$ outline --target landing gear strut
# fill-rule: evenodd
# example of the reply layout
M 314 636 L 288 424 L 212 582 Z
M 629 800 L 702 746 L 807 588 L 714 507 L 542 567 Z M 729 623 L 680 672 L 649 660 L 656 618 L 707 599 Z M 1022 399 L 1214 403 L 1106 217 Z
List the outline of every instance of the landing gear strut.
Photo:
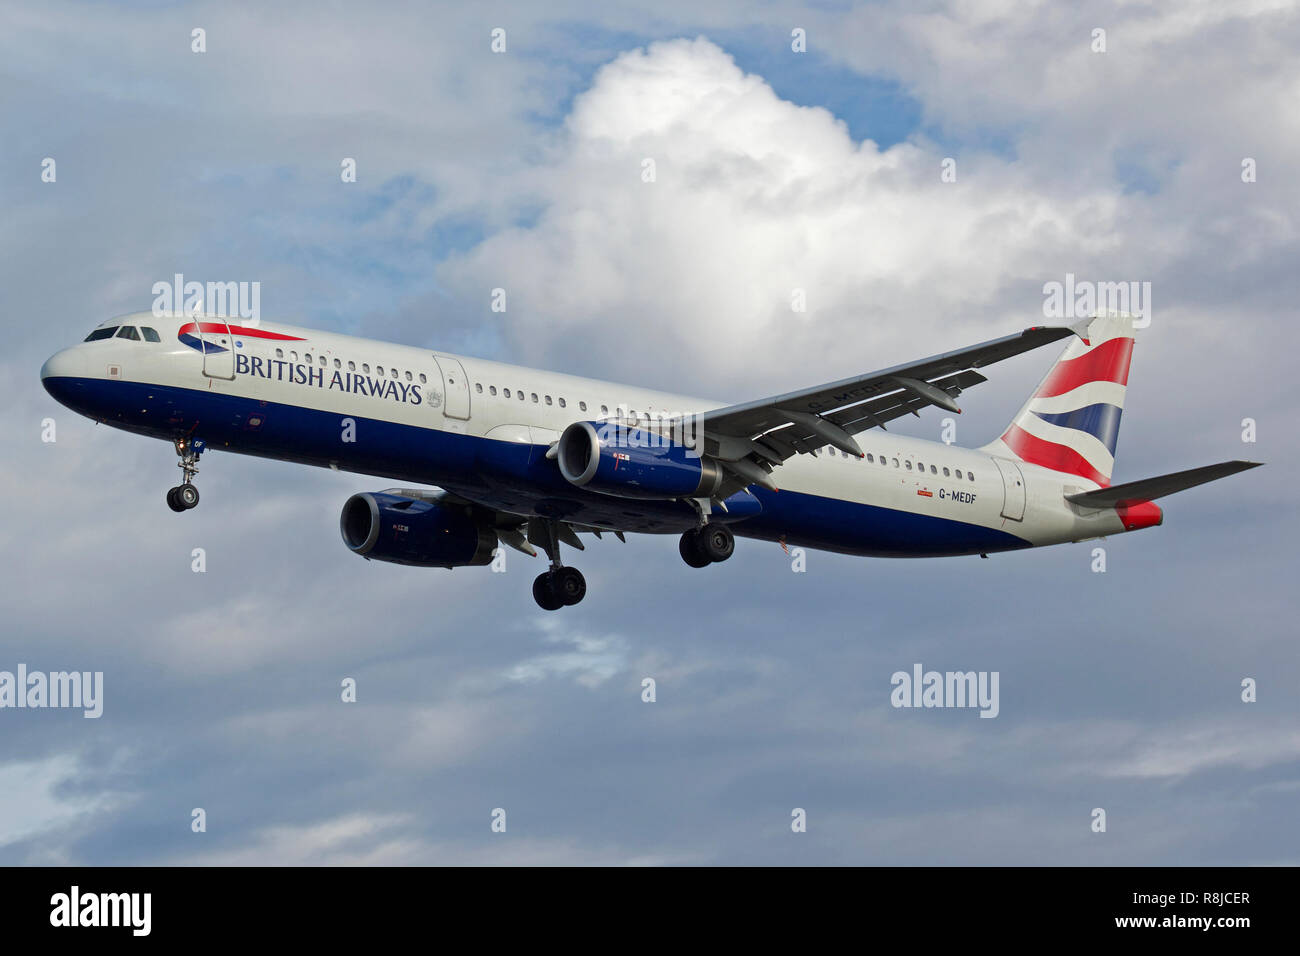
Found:
M 558 523 L 553 519 L 534 519 L 530 526 L 530 540 L 540 544 L 550 560 L 551 568 L 537 577 L 533 584 L 533 596 L 538 605 L 545 610 L 557 610 L 562 607 L 578 604 L 586 594 L 586 582 L 581 572 L 576 568 L 564 566 L 560 560 Z
M 701 527 L 684 532 L 679 543 L 679 551 L 684 561 L 691 567 L 702 568 L 710 564 L 727 560 L 734 552 L 735 543 L 733 534 L 727 526 L 715 523 L 707 523 Z
M 189 438 L 174 441 L 177 455 L 182 459 L 177 463 L 183 473 L 183 484 L 168 490 L 166 498 L 168 506 L 175 512 L 179 512 L 192 509 L 199 503 L 199 492 L 192 480 L 198 472 L 198 461 L 204 447 L 202 442 Z

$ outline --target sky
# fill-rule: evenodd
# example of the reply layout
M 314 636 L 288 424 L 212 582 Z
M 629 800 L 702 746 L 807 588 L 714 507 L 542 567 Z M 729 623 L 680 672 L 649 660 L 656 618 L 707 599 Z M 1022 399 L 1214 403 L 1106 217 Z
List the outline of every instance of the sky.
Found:
M 0 864 L 1262 865 L 1300 863 L 1300 658 L 1295 651 L 1294 372 L 1300 293 L 1300 8 L 1294 2 L 1082 3 L 556 3 L 8 4 L 0 7 L 0 494 L 0 669 L 103 671 L 103 712 L 0 709 Z M 737 402 L 879 369 L 1044 323 L 1044 285 L 1065 279 L 1151 282 L 1153 314 L 1136 347 L 1114 479 L 1121 482 L 1238 457 L 1269 465 L 1165 500 L 1165 526 L 1097 542 L 980 558 L 897 561 L 808 553 L 802 572 L 777 545 L 740 539 L 732 560 L 697 572 L 683 565 L 672 536 L 594 541 L 572 558 L 590 585 L 582 605 L 547 615 L 530 597 L 540 562 L 508 551 L 506 571 L 416 569 L 359 560 L 338 539 L 337 514 L 351 493 L 388 488 L 384 480 L 212 453 L 202 460 L 202 506 L 177 516 L 163 502 L 177 474 L 169 445 L 97 426 L 56 404 L 39 385 L 40 363 L 112 315 L 150 308 L 153 284 L 179 272 L 199 280 L 260 282 L 264 318 Z M 1055 357 L 1049 348 L 1002 363 L 963 398 L 957 443 L 976 447 L 997 436 Z M 891 707 L 891 675 L 914 666 L 1000 674 L 1000 713 Z M 937 441 L 942 414 L 933 409 L 896 430 Z

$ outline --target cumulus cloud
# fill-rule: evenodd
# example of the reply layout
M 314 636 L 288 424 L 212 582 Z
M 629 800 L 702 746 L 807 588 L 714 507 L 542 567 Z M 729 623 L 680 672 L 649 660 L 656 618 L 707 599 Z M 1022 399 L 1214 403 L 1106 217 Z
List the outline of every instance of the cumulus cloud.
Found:
M 581 340 L 598 356 L 615 354 L 634 328 L 636 362 L 694 379 L 748 380 L 780 370 L 791 358 L 842 368 L 842 356 L 938 340 L 937 331 L 968 336 L 1034 321 L 988 313 L 1003 286 L 1024 274 L 1046 274 L 1052 261 L 1118 240 L 1118 190 L 1094 189 L 1066 197 L 1037 188 L 991 154 L 962 159 L 956 183 L 941 182 L 942 153 L 923 143 L 901 143 L 886 150 L 852 139 L 845 124 L 825 109 L 799 106 L 780 98 L 761 77 L 744 73 L 718 45 L 701 38 L 663 42 L 621 55 L 597 73 L 590 89 L 577 98 L 555 161 L 540 188 L 546 206 L 536 223 L 499 232 L 440 266 L 441 281 L 471 297 L 477 287 L 506 286 L 511 305 L 523 318 L 509 323 L 525 354 L 557 359 Z

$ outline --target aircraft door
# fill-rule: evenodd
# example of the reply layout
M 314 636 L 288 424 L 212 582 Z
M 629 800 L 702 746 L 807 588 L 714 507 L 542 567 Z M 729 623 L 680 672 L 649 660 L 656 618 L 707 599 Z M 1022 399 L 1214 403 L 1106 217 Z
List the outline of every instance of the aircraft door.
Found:
M 443 410 L 445 417 L 466 420 L 470 418 L 470 395 L 468 379 L 459 360 L 444 356 L 440 357 L 435 354 L 434 359 L 439 368 L 443 381 L 444 401 Z
M 211 321 L 198 321 L 199 337 L 203 350 L 203 374 L 208 377 L 229 380 L 235 379 L 234 338 L 227 320 L 222 317 Z
M 1001 475 L 1004 488 L 1004 502 L 1001 512 L 1002 516 L 1015 520 L 1023 520 L 1026 503 L 1026 493 L 1023 475 L 1016 463 L 1002 458 L 993 459 Z

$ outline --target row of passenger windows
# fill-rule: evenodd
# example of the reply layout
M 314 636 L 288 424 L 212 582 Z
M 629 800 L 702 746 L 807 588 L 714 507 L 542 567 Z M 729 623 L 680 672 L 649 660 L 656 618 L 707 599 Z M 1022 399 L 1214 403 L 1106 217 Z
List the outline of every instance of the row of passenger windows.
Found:
M 383 366 L 376 364 L 373 373 L 381 377 L 388 376 L 394 379 L 405 378 L 409 383 L 417 380 L 422 384 L 427 384 L 427 379 L 424 373 L 414 374 L 410 371 L 399 372 L 395 367 L 387 370 Z M 324 355 L 318 355 L 314 357 L 312 353 L 304 353 L 302 361 L 308 364 L 318 364 L 322 368 L 330 367 L 330 360 Z M 295 363 L 299 361 L 298 353 L 294 350 L 287 352 L 288 360 Z M 356 362 L 348 360 L 345 365 L 348 371 L 355 372 L 359 369 Z M 334 358 L 331 363 L 334 369 L 343 369 L 344 363 L 340 358 Z M 364 374 L 371 374 L 371 364 L 362 362 L 359 370 Z M 275 348 L 276 359 L 286 359 L 286 352 L 281 348 Z
M 540 395 L 535 392 L 526 393 L 523 389 L 513 390 L 504 386 L 500 391 L 501 397 L 508 399 L 515 398 L 520 401 L 525 401 L 531 398 L 531 402 L 535 404 L 543 403 L 548 406 L 557 405 L 561 408 L 567 408 L 568 404 L 564 397 L 554 398 L 550 395 Z M 486 389 L 486 394 L 494 397 L 498 395 L 498 387 L 490 384 Z M 477 394 L 485 394 L 485 388 L 482 383 L 475 383 L 475 390 Z M 585 401 L 578 401 L 578 409 L 583 412 L 587 412 L 588 406 Z M 608 415 L 608 406 L 601 405 L 601 415 Z
M 526 401 L 529 394 L 533 403 L 543 403 L 548 406 L 568 407 L 566 399 L 562 397 L 555 399 L 550 395 L 539 396 L 537 392 L 527 393 L 521 389 L 502 388 L 500 394 L 506 399 L 516 398 L 520 401 Z M 395 368 L 390 368 L 386 371 L 382 365 L 375 365 L 374 373 L 380 376 L 388 375 L 395 379 L 403 378 L 407 381 L 418 381 L 422 384 L 428 383 L 425 373 L 400 372 Z M 322 367 L 329 367 L 330 361 L 326 356 L 304 353 L 301 360 L 308 364 L 318 364 Z M 299 362 L 298 351 L 291 350 L 287 354 L 288 361 Z M 347 371 L 356 372 L 359 366 L 356 362 L 349 360 L 346 364 Z M 371 374 L 371 364 L 362 362 L 359 370 L 364 374 Z M 331 363 L 335 369 L 343 369 L 344 363 L 340 358 L 334 358 Z M 485 391 L 492 396 L 498 396 L 498 387 L 490 384 Z M 277 359 L 286 359 L 286 350 L 278 347 L 275 351 Z M 475 392 L 484 395 L 485 389 L 482 383 L 475 383 Z M 585 401 L 579 401 L 578 406 L 580 411 L 585 412 L 589 409 Z M 609 415 L 608 406 L 600 405 L 601 415 Z M 645 414 L 646 424 L 650 422 L 650 416 Z M 630 412 L 631 417 L 636 418 L 636 412 Z
M 102 328 L 93 330 L 84 341 L 89 342 L 108 339 L 114 336 L 135 341 L 145 341 L 155 343 L 160 342 L 159 334 L 152 327 L 138 327 L 126 325 L 118 327 Z
M 903 459 L 901 463 L 898 457 L 888 458 L 882 455 L 878 458 L 880 465 L 888 467 L 892 461 L 892 467 L 897 468 L 903 467 L 907 470 L 925 473 L 927 466 L 918 460 L 915 464 L 910 459 Z M 943 477 L 955 477 L 959 479 L 963 477 L 962 469 L 950 469 L 946 465 L 941 468 L 931 463 L 928 467 L 931 475 L 939 475 L 941 470 Z M 857 458 L 838 451 L 832 447 L 825 447 L 825 451 L 832 456 L 838 455 L 847 459 Z M 864 460 L 868 463 L 875 463 L 877 459 L 873 453 L 867 452 Z M 966 471 L 963 476 L 970 481 L 975 481 L 973 472 Z M 819 449 L 813 453 L 818 455 L 824 449 Z
M 84 341 L 89 342 L 117 337 L 135 341 L 160 342 L 159 334 L 151 327 L 120 326 L 93 330 Z M 390 375 L 394 380 L 404 377 L 407 382 L 418 380 L 422 385 L 427 383 L 426 374 L 407 371 L 399 374 L 398 369 L 375 365 L 375 374 L 381 376 Z M 537 404 L 544 400 L 545 405 L 567 408 L 564 396 L 554 400 L 551 395 L 540 396 L 535 392 L 530 392 L 531 402 Z M 883 466 L 904 467 L 909 471 L 914 470 L 913 461 L 880 456 L 879 463 Z M 520 401 L 526 401 L 525 390 L 503 387 L 500 394 L 507 399 L 516 398 Z M 852 457 L 828 446 L 824 451 L 833 456 L 839 454 L 846 458 Z M 328 367 L 330 363 L 326 356 L 320 354 L 317 358 L 320 367 Z M 486 392 L 493 397 L 498 396 L 498 386 L 489 385 Z M 371 374 L 370 364 L 362 362 L 359 368 L 363 374 Z M 357 363 L 350 360 L 345 363 L 348 371 L 357 372 Z M 313 353 L 304 353 L 303 362 L 314 364 Z M 334 358 L 332 362 L 334 369 L 343 369 L 342 359 Z M 298 353 L 291 349 L 288 354 L 289 361 L 298 362 Z M 924 474 L 926 466 L 918 460 L 915 464 L 915 470 Z M 281 348 L 276 348 L 276 359 L 284 359 L 287 353 Z M 602 404 L 599 411 L 602 416 L 609 416 L 608 405 Z M 941 471 L 932 463 L 929 467 L 930 474 L 937 476 Z M 586 412 L 588 408 L 586 401 L 578 401 L 579 411 Z M 865 462 L 875 463 L 876 459 L 873 453 L 867 452 Z M 484 394 L 484 385 L 476 382 L 475 389 L 478 394 Z M 943 477 L 954 476 L 945 465 L 942 470 Z M 634 420 L 639 417 L 634 410 L 629 410 L 628 417 Z M 642 416 L 648 426 L 651 422 L 651 416 L 646 412 Z M 974 481 L 974 474 L 969 471 L 964 473 L 967 480 Z M 960 479 L 964 474 L 960 469 L 955 469 L 955 477 Z M 820 454 L 821 448 L 813 453 Z

